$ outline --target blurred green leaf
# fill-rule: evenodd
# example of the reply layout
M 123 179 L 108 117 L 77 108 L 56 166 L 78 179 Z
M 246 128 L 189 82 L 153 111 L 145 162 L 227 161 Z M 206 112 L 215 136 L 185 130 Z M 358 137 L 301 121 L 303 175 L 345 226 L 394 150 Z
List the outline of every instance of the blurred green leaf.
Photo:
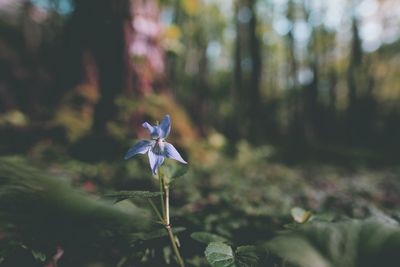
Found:
M 327 222 L 331 222 L 335 219 L 336 215 L 334 213 L 330 212 L 323 212 L 325 213 L 317 214 L 312 214 L 308 221 L 318 221 Z
M 205 255 L 208 261 L 212 267 L 235 267 L 235 261 L 233 251 L 231 247 L 221 242 L 211 242 L 207 247 L 205 251 Z
M 237 264 L 235 264 L 239 267 L 253 267 L 260 266 L 260 259 L 258 254 L 259 250 L 256 246 L 241 246 L 236 249 L 236 258 Z
M 227 240 L 227 239 L 218 235 L 206 232 L 195 232 L 191 234 L 191 238 L 199 242 L 203 243 L 208 244 L 212 242 L 226 242 Z
M 171 183 L 176 179 L 186 174 L 188 170 L 188 166 L 185 164 L 181 164 L 174 162 L 168 162 L 168 164 L 165 164 L 163 167 L 163 172 L 165 176 L 167 179 L 168 183 Z
M 320 253 L 317 249 L 312 246 L 308 241 L 298 236 L 288 236 L 284 237 L 279 237 L 274 239 L 267 244 L 266 248 L 286 261 L 294 264 L 301 267 L 332 267 Z
M 79 257 L 83 254 L 87 257 L 95 253 L 111 251 L 111 247 L 118 248 L 125 247 L 128 243 L 127 234 L 131 232 L 140 232 L 150 228 L 151 222 L 145 211 L 137 207 L 128 210 L 106 202 L 93 195 L 74 189 L 68 182 L 68 177 L 62 173 L 57 175 L 51 175 L 38 168 L 33 166 L 27 161 L 21 158 L 8 157 L 10 158 L 0 158 L 0 220 L 11 225 L 15 225 L 15 229 L 7 230 L 7 235 L 20 244 L 27 244 L 29 248 L 41 251 L 47 255 L 52 255 L 55 247 L 60 246 L 67 251 L 70 257 Z M 40 254 L 34 253 L 40 258 Z
M 206 257 L 208 261 L 212 267 L 255 267 L 260 266 L 260 259 L 258 254 L 259 250 L 256 246 L 242 246 L 237 248 L 235 254 L 232 249 L 232 248 L 224 243 L 220 242 L 211 242 L 207 247 L 205 253 Z
M 122 201 L 126 199 L 132 199 L 151 198 L 159 196 L 163 194 L 160 192 L 140 191 L 118 191 L 120 192 L 116 192 L 105 194 L 104 197 L 107 198 L 115 199 L 115 203 Z
M 387 224 L 370 220 L 364 221 L 351 220 L 347 221 L 333 223 L 327 222 L 311 222 L 292 232 L 279 236 L 265 244 L 266 248 L 286 261 L 301 267 L 334 267 L 338 266 L 355 267 L 373 267 L 378 266 L 393 267 L 397 266 L 400 261 L 400 227 L 396 224 Z

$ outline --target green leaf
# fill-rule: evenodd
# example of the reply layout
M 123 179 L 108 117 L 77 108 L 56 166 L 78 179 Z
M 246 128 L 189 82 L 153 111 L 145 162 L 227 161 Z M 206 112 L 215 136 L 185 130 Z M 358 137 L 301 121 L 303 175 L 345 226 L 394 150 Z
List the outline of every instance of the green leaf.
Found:
M 176 179 L 186 174 L 188 170 L 188 165 L 175 162 L 168 162 L 168 164 L 165 164 L 163 167 L 163 173 L 167 179 L 168 183 L 170 183 L 174 181 Z
M 303 223 L 307 222 L 310 218 L 312 214 L 311 213 L 311 212 L 305 210 L 299 207 L 295 207 L 291 209 L 291 214 L 294 220 L 299 223 Z
M 236 260 L 237 264 L 235 264 L 239 267 L 255 267 L 260 266 L 260 259 L 258 255 L 259 249 L 255 246 L 241 246 L 236 249 Z
M 254 246 L 242 246 L 237 248 L 235 254 L 232 249 L 232 248 L 224 243 L 220 242 L 211 242 L 207 247 L 205 253 L 206 257 L 208 261 L 212 267 L 255 267 L 260 266 L 260 259 L 258 255 L 259 249 Z
M 14 252 L 8 248 L 8 237 L 11 237 L 10 242 L 18 242 L 17 250 L 23 240 L 29 240 L 29 248 L 42 248 L 49 258 L 51 253 L 44 248 L 54 248 L 55 244 L 69 244 L 72 237 L 79 237 L 79 246 L 70 247 L 67 255 L 78 255 L 95 244 L 97 248 L 107 252 L 111 245 L 110 240 L 112 236 L 116 240 L 124 240 L 129 232 L 147 231 L 154 223 L 144 209 L 137 207 L 127 209 L 117 205 L 113 205 L 108 201 L 96 198 L 91 194 L 86 193 L 71 187 L 70 178 L 61 173 L 54 177 L 43 170 L 44 166 L 34 167 L 29 161 L 19 157 L 12 157 L 8 158 L 0 157 L 0 227 L 6 238 L 4 242 L 0 241 L 0 251 L 6 250 L 7 256 Z M 24 229 L 21 237 L 19 229 Z M 124 242 L 118 242 L 120 248 Z M 26 250 L 31 255 L 31 249 Z
M 236 267 L 235 263 L 234 254 L 231 247 L 221 242 L 211 242 L 207 247 L 205 251 L 205 254 L 206 258 L 212 267 Z
M 43 252 L 36 250 L 31 250 L 31 252 L 33 256 L 35 259 L 36 260 L 43 262 L 46 260 L 46 256 Z
M 355 267 L 371 267 L 378 266 L 393 267 L 397 266 L 400 261 L 400 228 L 398 224 L 391 224 L 368 220 L 364 221 L 352 220 L 339 222 L 325 222 L 317 221 L 308 223 L 293 231 L 281 235 L 266 243 L 264 247 L 293 265 L 303 267 L 334 267 L 338 266 Z
M 122 201 L 126 199 L 151 198 L 156 197 L 162 195 L 162 193 L 160 192 L 140 191 L 118 191 L 120 192 L 115 192 L 107 194 L 104 195 L 105 198 L 108 198 L 115 199 L 115 203 Z
M 293 264 L 297 264 L 294 266 L 309 267 L 334 267 L 329 264 L 324 257 L 320 254 L 318 250 L 313 247 L 308 241 L 298 236 L 288 236 L 284 237 L 279 237 L 274 239 L 267 244 L 266 248 L 286 261 Z
M 206 232 L 195 232 L 191 234 L 191 238 L 199 242 L 203 243 L 208 244 L 212 242 L 226 242 L 227 240 L 227 239 L 218 235 Z
M 328 222 L 332 222 L 335 218 L 336 217 L 334 213 L 326 212 L 325 213 L 315 214 L 314 213 L 308 221 L 317 221 Z

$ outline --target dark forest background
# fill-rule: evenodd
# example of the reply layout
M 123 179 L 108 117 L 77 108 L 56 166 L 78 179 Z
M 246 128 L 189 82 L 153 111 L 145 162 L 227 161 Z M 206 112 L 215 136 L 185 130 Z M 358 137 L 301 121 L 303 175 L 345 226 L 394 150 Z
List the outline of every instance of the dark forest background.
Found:
M 333 267 L 338 266 L 398 266 L 400 206 L 400 5 L 397 0 L 115 0 L 0 0 L 0 266 L 97 266 L 166 266 L 166 262 L 174 262 L 165 234 L 150 213 L 146 201 L 127 200 L 114 204 L 103 196 L 119 190 L 158 191 L 145 156 L 140 155 L 124 162 L 123 156 L 137 139 L 149 138 L 141 124 L 146 121 L 154 125 L 167 114 L 171 115 L 172 130 L 169 139 L 189 163 L 189 172 L 175 183 L 171 195 L 172 222 L 182 243 L 182 253 L 188 266 L 210 266 L 203 254 L 206 244 L 216 240 L 232 247 L 237 261 L 244 254 L 257 266 Z M 281 237 L 281 232 L 305 230 L 293 236 Z M 280 245 L 270 241 L 277 237 Z
M 311 154 L 319 152 L 339 158 L 353 152 L 372 160 L 396 162 L 399 147 L 398 74 L 399 21 L 396 16 L 396 1 L 337 1 L 331 4 L 314 1 L 237 1 L 233 2 L 193 1 L 129 1 L 125 0 L 79 1 L 3 1 L 1 16 L 1 126 L 6 129 L 10 124 L 21 124 L 28 131 L 44 131 L 53 136 L 51 129 L 60 134 L 56 138 L 65 138 L 61 133 L 63 128 L 74 128 L 68 133 L 69 141 L 75 141 L 89 132 L 104 134 L 107 124 L 116 120 L 124 98 L 140 104 L 149 95 L 166 96 L 173 98 L 179 108 L 185 111 L 193 129 L 198 135 L 204 137 L 215 131 L 222 133 L 231 143 L 243 139 L 255 144 L 271 144 L 279 146 L 287 157 L 304 158 L 305 149 Z M 133 107 L 126 127 L 136 127 L 146 114 L 147 107 L 143 104 L 143 109 Z M 5 144 L 3 151 L 16 149 Z

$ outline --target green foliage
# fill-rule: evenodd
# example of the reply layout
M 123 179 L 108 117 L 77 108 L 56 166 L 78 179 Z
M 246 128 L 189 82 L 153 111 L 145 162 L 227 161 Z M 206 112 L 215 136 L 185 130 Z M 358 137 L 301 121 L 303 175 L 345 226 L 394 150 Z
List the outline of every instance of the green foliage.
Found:
M 234 267 L 235 265 L 234 253 L 231 247 L 221 242 L 211 242 L 207 247 L 205 251 L 205 255 L 208 261 L 212 267 Z
M 237 264 L 235 264 L 239 267 L 252 267 L 261 266 L 260 262 L 260 258 L 259 256 L 260 250 L 255 246 L 250 246 L 252 245 L 248 246 L 241 246 L 236 249 L 236 258 Z
M 206 232 L 195 232 L 191 234 L 191 238 L 199 242 L 203 243 L 208 244 L 212 242 L 226 242 L 227 240 L 227 239 L 218 235 Z
M 183 256 L 190 266 L 207 266 L 203 245 L 212 242 L 221 242 L 232 249 L 233 266 L 305 266 L 310 262 L 340 266 L 341 262 L 334 261 L 324 254 L 328 243 L 335 243 L 320 233 L 315 233 L 315 237 L 309 238 L 300 234 L 305 228 L 317 223 L 326 223 L 346 217 L 364 218 L 383 211 L 395 218 L 396 196 L 399 186 L 396 170 L 358 169 L 354 171 L 330 166 L 290 166 L 270 161 L 273 150 L 266 146 L 253 147 L 248 142 L 240 142 L 236 148 L 238 153 L 228 157 L 220 152 L 210 149 L 200 154 L 208 161 L 194 161 L 184 180 L 177 180 L 171 198 L 174 204 L 172 224 L 190 229 L 180 234 Z M 155 197 L 160 194 L 154 192 L 159 185 L 148 173 L 146 159 L 119 163 L 104 162 L 90 163 L 74 160 L 63 154 L 61 160 L 54 160 L 55 156 L 35 161 L 40 167 L 35 167 L 23 158 L 2 159 L 0 198 L 1 212 L 0 222 L 12 223 L 19 227 L 9 227 L 6 232 L 19 235 L 6 235 L 7 241 L 13 239 L 19 242 L 11 246 L 1 244 L 0 260 L 5 259 L 24 243 L 29 256 L 32 250 L 39 251 L 49 259 L 54 255 L 54 247 L 60 243 L 69 253 L 64 255 L 69 260 L 82 252 L 81 258 L 96 258 L 100 255 L 109 255 L 107 251 L 120 251 L 121 267 L 134 266 L 164 266 L 166 262 L 174 260 L 169 251 L 166 233 L 157 223 L 150 226 L 159 230 L 147 229 L 144 224 L 150 222 L 151 215 L 147 200 L 139 201 L 142 197 Z M 96 189 L 93 194 L 88 194 L 74 188 L 70 185 L 81 186 L 86 181 L 94 182 Z M 111 215 L 96 215 L 101 209 L 98 204 L 122 212 L 127 216 Z M 99 197 L 112 190 L 117 192 L 105 195 L 110 199 L 121 197 L 138 201 L 122 201 L 115 205 Z M 289 240 L 279 254 L 265 245 L 261 251 L 259 244 L 273 244 L 277 247 L 284 242 L 283 236 Z M 295 262 L 282 254 L 288 249 L 289 256 L 299 251 Z M 338 222 L 332 222 L 328 232 L 335 233 Z M 372 237 L 377 241 L 384 232 L 380 230 Z M 141 191 L 117 191 L 121 188 L 137 189 Z M 77 239 L 81 245 L 80 252 L 75 248 Z M 381 253 L 390 253 L 390 248 L 384 247 Z M 149 212 L 145 213 L 138 205 L 143 205 Z M 92 208 L 84 209 L 89 201 Z M 60 226 L 65 234 L 57 233 Z M 253 244 L 257 246 L 242 246 L 242 244 Z M 5 229 L 6 224 L 0 224 L 0 228 Z M 137 222 L 139 227 L 130 225 Z M 35 158 L 41 154 L 34 153 Z M 17 207 L 22 209 L 15 213 Z M 382 216 L 383 221 L 389 220 Z M 346 258 L 340 255 L 335 257 Z
M 208 261 L 212 267 L 255 267 L 260 266 L 260 260 L 257 247 L 253 246 L 244 246 L 238 247 L 234 253 L 231 247 L 221 242 L 211 242 L 207 247 L 205 251 L 205 255 Z
M 348 220 L 337 222 L 328 222 L 316 221 L 305 223 L 293 230 L 280 232 L 272 239 L 259 246 L 240 246 L 234 251 L 232 247 L 222 242 L 210 242 L 205 251 L 206 258 L 212 267 L 240 267 L 283 266 L 306 267 L 334 267 L 338 266 L 355 267 L 372 267 L 379 266 L 392 267 L 397 266 L 400 259 L 398 252 L 400 248 L 400 227 L 395 221 L 386 219 L 386 222 L 382 222 L 382 218 L 364 220 Z
M 310 262 L 331 267 L 341 266 L 362 267 L 382 266 L 396 255 L 391 252 L 398 249 L 398 226 L 389 224 L 392 220 L 382 215 L 379 222 L 355 221 L 333 222 L 345 216 L 365 216 L 369 214 L 377 215 L 387 202 L 378 197 L 399 187 L 394 173 L 364 170 L 339 176 L 343 171 L 329 167 L 292 167 L 268 162 L 268 148 L 241 144 L 240 154 L 231 159 L 218 154 L 206 154 L 214 158 L 212 163 L 197 165 L 186 175 L 185 182 L 175 183 L 176 188 L 171 195 L 174 199 L 173 203 L 185 203 L 183 208 L 174 207 L 173 225 L 181 225 L 190 230 L 195 229 L 199 231 L 191 234 L 183 231 L 180 237 L 185 261 L 195 266 L 207 266 L 207 259 L 212 266 L 310 266 Z M 49 260 L 54 253 L 54 246 L 61 244 L 69 253 L 64 257 L 73 258 L 80 253 L 89 258 L 100 253 L 105 255 L 113 249 L 121 249 L 121 266 L 142 265 L 161 266 L 169 261 L 174 262 L 168 247 L 166 231 L 155 224 L 157 230 L 150 230 L 144 224 L 150 224 L 150 212 L 146 214 L 135 205 L 145 204 L 149 211 L 148 201 L 122 201 L 114 205 L 96 196 L 81 192 L 70 185 L 70 178 L 97 181 L 109 192 L 111 181 L 115 178 L 121 189 L 126 184 L 144 191 L 122 191 L 106 194 L 107 198 L 137 199 L 160 196 L 158 192 L 151 192 L 158 186 L 151 177 L 142 175 L 140 162 L 122 165 L 106 163 L 91 164 L 70 160 L 60 163 L 47 162 L 38 168 L 21 158 L 0 159 L 0 206 L 0 228 L 7 229 L 7 238 L 17 240 L 17 244 L 1 247 L 0 260 L 7 260 L 8 255 L 25 244 L 25 251 L 40 252 L 36 257 L 39 262 L 41 253 Z M 205 244 L 216 243 L 224 249 L 209 247 L 204 258 L 204 247 L 197 242 Z M 43 166 L 52 171 L 53 175 L 40 170 Z M 140 184 L 147 180 L 146 187 L 137 187 L 135 183 Z M 80 252 L 75 248 L 77 239 L 80 243 Z M 5 228 L 6 223 L 19 226 Z M 99 185 L 99 195 L 104 196 L 102 189 Z M 308 210 L 322 210 L 319 214 L 312 212 Z M 173 227 L 180 232 L 185 228 Z M 242 244 L 253 244 L 257 246 L 242 246 Z M 115 211 L 103 213 L 104 209 Z M 63 233 L 57 232 L 61 226 Z
M 186 174 L 188 170 L 188 166 L 185 164 L 180 164 L 173 161 L 168 161 L 167 163 L 162 166 L 162 170 L 169 185 L 171 183 L 178 178 L 179 178 Z
M 389 224 L 371 220 L 360 221 L 358 220 L 350 220 L 346 221 L 332 223 L 328 222 L 314 222 L 307 224 L 296 230 L 278 236 L 265 244 L 265 248 L 284 259 L 286 261 L 300 267 L 330 267 L 343 266 L 350 267 L 397 266 L 400 261 L 400 256 L 398 252 L 400 249 L 400 228 L 398 224 Z
M 0 158 L 0 229 L 5 238 L 0 241 L 6 244 L 0 250 L 0 254 L 5 260 L 14 251 L 25 247 L 30 248 L 35 259 L 42 260 L 52 255 L 58 245 L 69 251 L 70 259 L 84 257 L 90 259 L 100 252 L 109 253 L 111 247 L 126 247 L 129 243 L 127 239 L 128 233 L 145 231 L 150 228 L 150 220 L 145 211 L 135 206 L 130 206 L 128 210 L 121 206 L 115 206 L 94 196 L 72 188 L 63 175 L 51 175 L 33 166 L 21 158 Z

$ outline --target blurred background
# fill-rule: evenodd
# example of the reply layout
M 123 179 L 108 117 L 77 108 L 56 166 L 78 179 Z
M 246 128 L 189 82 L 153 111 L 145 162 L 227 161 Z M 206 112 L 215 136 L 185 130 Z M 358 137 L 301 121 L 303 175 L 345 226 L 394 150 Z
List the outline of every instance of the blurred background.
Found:
M 170 139 L 189 161 L 191 170 L 177 185 L 174 197 L 178 225 L 193 229 L 212 231 L 229 237 L 239 243 L 271 237 L 273 231 L 287 222 L 291 207 L 298 206 L 318 212 L 328 211 L 352 218 L 364 218 L 372 214 L 385 214 L 399 219 L 400 98 L 400 6 L 397 0 L 231 0 L 0 0 L 0 144 L 1 164 L 3 192 L 0 203 L 5 209 L 0 217 L 0 243 L 6 244 L 0 260 L 37 260 L 24 266 L 44 266 L 46 259 L 39 264 L 42 255 L 54 255 L 56 247 L 75 252 L 62 266 L 89 266 L 87 262 L 114 266 L 126 253 L 118 243 L 105 261 L 96 249 L 91 252 L 73 251 L 74 243 L 67 234 L 51 244 L 43 237 L 43 229 L 20 226 L 33 218 L 14 215 L 30 208 L 34 201 L 29 198 L 20 205 L 8 205 L 27 190 L 35 196 L 35 186 L 25 188 L 30 179 L 14 181 L 32 171 L 14 172 L 25 167 L 40 169 L 71 187 L 60 191 L 77 190 L 91 198 L 113 190 L 155 190 L 145 156 L 124 163 L 123 156 L 136 139 L 148 136 L 141 125 L 145 120 L 152 124 L 168 113 L 172 117 L 172 133 Z M 63 220 L 51 221 L 50 211 L 36 224 L 53 226 Z M 194 249 L 183 254 L 204 255 Z M 25 255 L 32 247 L 34 259 Z M 213 213 L 222 211 L 222 220 Z M 96 240 L 97 248 L 105 241 Z M 19 240 L 17 246 L 9 240 Z
M 199 137 L 206 137 L 216 131 L 233 143 L 243 139 L 255 144 L 270 144 L 278 146 L 283 154 L 291 159 L 304 159 L 304 148 L 310 153 L 320 152 L 339 156 L 358 151 L 365 160 L 392 161 L 399 156 L 398 98 L 400 93 L 398 82 L 400 20 L 397 15 L 400 7 L 394 0 L 336 1 L 325 3 L 318 1 L 121 1 L 73 1 L 61 0 L 11 1 L 2 0 L 1 5 L 1 127 L 20 126 L 33 133 L 42 131 L 50 137 L 73 143 L 89 133 L 124 135 L 116 125 L 128 129 L 124 136 L 131 136 L 137 132 L 136 128 L 152 111 L 146 100 L 157 99 L 165 102 L 166 109 L 176 109 L 184 113 L 186 121 L 175 119 L 174 124 L 190 124 L 191 131 Z M 42 137 L 41 133 L 29 144 L 2 144 L 1 151 L 14 152 L 18 149 L 23 150 Z M 153 111 L 153 117 L 162 117 L 161 109 Z

